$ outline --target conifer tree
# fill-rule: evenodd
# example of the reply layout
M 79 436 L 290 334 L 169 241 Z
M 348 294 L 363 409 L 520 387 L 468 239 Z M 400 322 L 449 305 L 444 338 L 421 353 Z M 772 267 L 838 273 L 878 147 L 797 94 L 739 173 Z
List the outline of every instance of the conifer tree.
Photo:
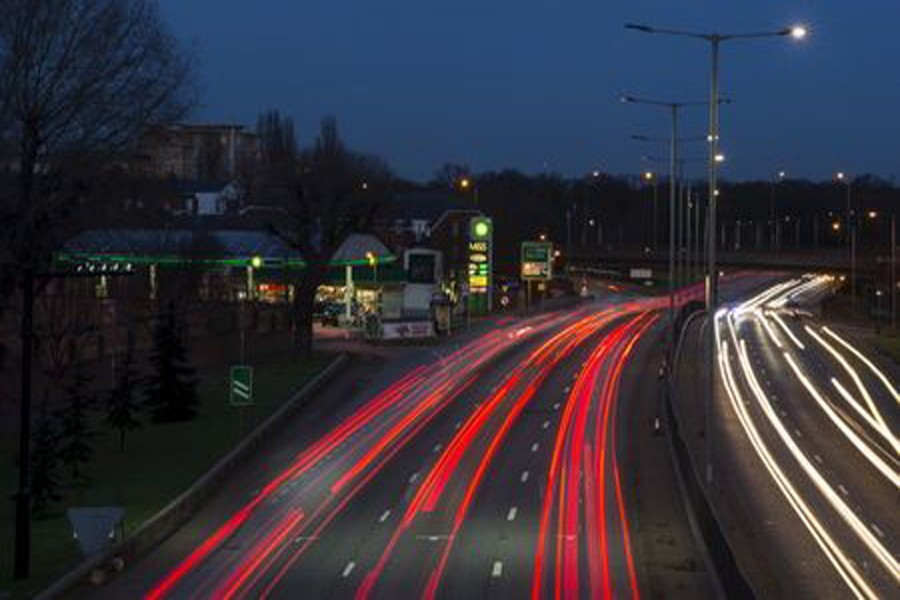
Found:
M 46 397 L 42 402 L 33 433 L 33 445 L 31 457 L 32 467 L 32 474 L 31 487 L 34 512 L 36 516 L 45 516 L 51 504 L 60 500 L 61 496 L 58 491 L 60 483 L 60 465 L 59 454 L 60 436 L 58 422 L 47 410 L 47 402 Z
M 64 406 L 59 412 L 60 432 L 61 437 L 59 455 L 64 465 L 69 468 L 72 478 L 76 480 L 81 479 L 83 474 L 82 466 L 88 462 L 92 453 L 91 441 L 93 433 L 90 427 L 90 411 L 93 406 L 95 399 L 88 388 L 90 380 L 80 367 L 76 367 L 72 379 L 64 388 L 65 393 Z
M 134 348 L 133 339 L 129 336 L 127 349 L 119 370 L 115 386 L 111 392 L 107 401 L 106 422 L 119 436 L 119 447 L 121 451 L 125 451 L 126 434 L 142 427 L 139 417 L 140 407 L 136 392 L 140 382 L 134 370 Z
M 154 422 L 174 422 L 192 420 L 196 415 L 198 400 L 193 369 L 189 362 L 187 350 L 184 341 L 186 334 L 177 322 L 173 302 L 166 313 L 160 316 L 155 329 L 154 344 L 150 359 L 152 370 L 147 382 L 146 393 L 146 402 Z

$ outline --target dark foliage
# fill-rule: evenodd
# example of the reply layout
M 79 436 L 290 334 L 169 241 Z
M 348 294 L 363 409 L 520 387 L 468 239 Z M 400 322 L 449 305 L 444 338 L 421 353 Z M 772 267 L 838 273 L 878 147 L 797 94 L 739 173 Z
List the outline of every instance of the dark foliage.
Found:
M 110 427 L 118 433 L 120 450 L 125 451 L 126 435 L 130 432 L 140 429 L 142 425 L 139 416 L 141 409 L 137 394 L 140 382 L 134 368 L 134 346 L 130 337 L 125 355 L 119 367 L 115 387 L 111 391 L 107 401 L 105 421 Z
M 45 516 L 53 503 L 58 502 L 61 498 L 59 491 L 61 481 L 59 452 L 60 444 L 59 423 L 47 409 L 46 397 L 41 405 L 33 434 L 33 448 L 31 457 L 32 471 L 32 491 L 33 509 L 36 516 Z
M 154 337 L 154 344 L 150 358 L 152 372 L 147 380 L 145 400 L 153 421 L 157 423 L 187 421 L 196 417 L 198 400 L 194 370 L 190 363 L 185 342 L 188 333 L 179 325 L 174 305 L 170 304 L 167 311 L 158 317 Z
M 80 368 L 76 368 L 71 379 L 64 387 L 65 397 L 64 407 L 59 411 L 58 416 L 60 427 L 60 444 L 59 455 L 64 465 L 68 468 L 73 479 L 78 480 L 82 478 L 83 472 L 82 468 L 90 459 L 92 452 L 91 441 L 94 435 L 90 427 L 90 412 L 96 400 L 89 391 L 90 380 Z

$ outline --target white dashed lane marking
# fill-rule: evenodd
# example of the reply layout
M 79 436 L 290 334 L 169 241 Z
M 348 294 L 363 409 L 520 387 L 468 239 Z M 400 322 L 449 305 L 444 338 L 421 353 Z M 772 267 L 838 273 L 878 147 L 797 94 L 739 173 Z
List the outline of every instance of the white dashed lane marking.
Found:
M 378 519 L 379 523 L 384 523 L 389 517 L 391 513 L 391 511 L 390 510 L 386 510 Z
M 355 562 L 351 561 L 345 567 L 342 573 L 342 577 L 346 578 L 351 574 L 354 569 L 356 565 Z
M 525 470 L 526 471 L 523 471 L 519 480 L 523 483 L 527 482 L 529 477 L 529 471 Z
M 495 561 L 493 564 L 492 573 L 492 577 L 498 578 L 502 576 L 503 568 L 503 563 L 500 561 Z
M 508 512 L 507 519 L 509 521 L 514 521 L 516 517 L 517 513 L 517 507 L 511 507 Z
M 531 449 L 532 452 L 535 453 L 538 451 L 539 447 L 539 444 L 540 443 L 536 442 L 532 444 Z

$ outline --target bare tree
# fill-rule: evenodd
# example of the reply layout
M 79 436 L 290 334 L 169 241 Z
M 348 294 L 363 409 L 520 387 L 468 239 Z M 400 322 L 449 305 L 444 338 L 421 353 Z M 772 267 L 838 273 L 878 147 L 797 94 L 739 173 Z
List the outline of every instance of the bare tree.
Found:
M 439 168 L 435 173 L 432 180 L 431 185 L 441 189 L 453 189 L 458 187 L 462 179 L 472 176 L 468 166 L 464 164 L 454 163 L 446 163 Z
M 150 0 L 0 0 L 0 136 L 11 151 L 15 184 L 13 193 L 0 199 L 0 264 L 18 271 L 45 263 L 64 235 L 78 204 L 83 204 L 88 194 L 85 176 L 129 148 L 147 128 L 181 118 L 190 105 L 190 63 L 160 19 L 156 3 Z
M 350 234 L 369 229 L 378 205 L 377 200 L 386 193 L 392 178 L 390 171 L 383 161 L 377 158 L 356 153 L 346 148 L 339 135 L 336 122 L 332 117 L 322 121 L 320 132 L 312 148 L 302 153 L 280 198 L 288 218 L 272 224 L 273 231 L 301 255 L 306 265 L 295 284 L 294 311 L 294 348 L 301 355 L 308 355 L 312 349 L 312 314 L 316 291 L 325 279 L 333 256 Z
M 283 116 L 276 108 L 262 113 L 258 116 L 257 132 L 260 142 L 261 159 L 264 165 L 268 167 L 275 165 L 295 164 L 298 153 L 298 148 L 293 119 L 288 116 Z
M 135 144 L 140 135 L 152 126 L 166 124 L 181 117 L 189 107 L 190 63 L 163 24 L 154 0 L 0 0 L 0 147 L 10 150 L 10 190 L 0 197 L 0 317 L 17 288 L 22 291 L 21 335 L 20 488 L 17 496 L 15 578 L 26 578 L 29 572 L 30 486 L 30 413 L 34 273 L 49 263 L 53 252 L 72 231 L 90 196 L 90 176 Z

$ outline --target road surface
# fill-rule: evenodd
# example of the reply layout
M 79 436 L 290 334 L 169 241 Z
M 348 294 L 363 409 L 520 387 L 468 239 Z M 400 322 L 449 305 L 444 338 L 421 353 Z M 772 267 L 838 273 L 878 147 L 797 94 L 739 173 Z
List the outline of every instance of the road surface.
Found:
M 428 598 L 639 596 L 641 591 L 687 597 L 708 597 L 711 587 L 681 508 L 662 438 L 653 436 L 651 425 L 657 402 L 663 300 L 617 296 L 574 309 L 511 320 L 453 349 L 422 350 L 422 361 L 374 381 L 351 383 L 352 371 L 327 394 L 344 393 L 359 400 L 342 399 L 347 409 L 321 415 L 323 422 L 289 430 L 270 452 L 251 463 L 259 472 L 243 470 L 186 527 L 95 595 L 101 597 L 194 598 L 321 598 Z
M 691 439 L 695 460 L 702 466 L 711 455 L 714 475 L 710 494 L 742 569 L 759 597 L 888 597 L 896 595 L 900 578 L 897 561 L 898 503 L 898 430 L 900 418 L 897 380 L 888 365 L 883 365 L 838 332 L 819 322 L 806 309 L 836 284 L 829 276 L 811 276 L 782 282 L 749 299 L 728 304 L 717 318 L 719 386 L 712 413 L 712 437 L 709 449 L 697 435 Z M 682 367 L 679 389 L 686 398 L 704 398 L 695 365 Z M 682 419 L 694 425 L 687 428 L 697 433 L 704 418 L 702 402 L 682 403 Z M 702 357 L 701 322 L 687 335 L 686 357 Z

